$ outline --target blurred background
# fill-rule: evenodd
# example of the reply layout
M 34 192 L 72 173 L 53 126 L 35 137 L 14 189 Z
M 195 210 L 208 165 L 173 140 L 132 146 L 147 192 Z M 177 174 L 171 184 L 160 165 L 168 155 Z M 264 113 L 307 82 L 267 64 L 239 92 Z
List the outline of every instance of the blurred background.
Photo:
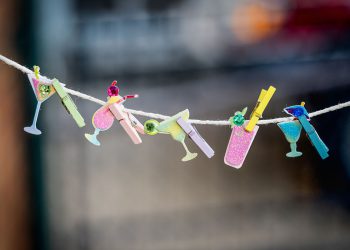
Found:
M 294 160 L 285 156 L 290 149 L 285 137 L 275 124 L 261 127 L 242 169 L 237 170 L 224 165 L 223 158 L 231 131 L 230 127 L 196 126 L 217 154 L 210 160 L 200 153 L 196 160 L 185 163 L 180 161 L 184 153 L 181 145 L 165 135 L 143 137 L 143 144 L 135 146 L 116 121 L 112 129 L 100 134 L 101 147 L 94 147 L 84 137 L 84 133 L 92 133 L 91 115 L 100 107 L 96 104 L 73 97 L 87 124 L 85 128 L 79 129 L 55 96 L 43 103 L 37 127 L 44 132 L 40 137 L 26 134 L 22 128 L 31 124 L 36 104 L 35 96 L 26 76 L 14 69 L 0 63 L 0 222 L 0 250 L 52 249 L 79 250 L 191 250 L 220 249 L 257 250 L 280 249 L 350 249 L 350 112 L 346 109 L 313 118 L 312 122 L 330 150 L 330 157 L 322 162 L 303 132 L 297 148 L 305 154 Z M 189 107 L 193 119 L 226 119 L 246 106 L 252 111 L 261 89 L 273 85 L 278 89 L 264 114 L 264 118 L 280 117 L 284 107 L 305 101 L 309 112 L 350 100 L 350 1 L 344 0 L 166 0 L 2 0 L 0 7 L 0 53 L 30 67 L 40 65 L 42 74 L 59 79 L 71 88 L 105 100 L 107 88 L 114 79 L 118 80 L 122 95 L 138 93 L 141 98 L 127 101 L 126 107 L 170 115 Z M 188 141 L 193 152 L 200 150 Z

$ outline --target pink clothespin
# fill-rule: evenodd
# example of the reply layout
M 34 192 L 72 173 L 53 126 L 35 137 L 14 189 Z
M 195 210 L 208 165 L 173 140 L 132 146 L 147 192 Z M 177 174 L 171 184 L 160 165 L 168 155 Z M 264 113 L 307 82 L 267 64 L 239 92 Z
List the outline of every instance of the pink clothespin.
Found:
M 214 156 L 214 151 L 209 145 L 200 135 L 196 129 L 190 123 L 185 121 L 182 117 L 177 118 L 177 122 L 179 125 L 185 132 L 193 141 L 203 152 L 208 158 L 210 158 Z
M 144 129 L 142 124 L 131 114 L 125 111 L 124 107 L 120 104 L 114 103 L 109 106 L 109 110 L 112 112 L 115 117 L 119 122 L 131 139 L 134 143 L 134 144 L 138 144 L 142 143 L 142 141 L 138 133 L 137 132 L 144 134 Z

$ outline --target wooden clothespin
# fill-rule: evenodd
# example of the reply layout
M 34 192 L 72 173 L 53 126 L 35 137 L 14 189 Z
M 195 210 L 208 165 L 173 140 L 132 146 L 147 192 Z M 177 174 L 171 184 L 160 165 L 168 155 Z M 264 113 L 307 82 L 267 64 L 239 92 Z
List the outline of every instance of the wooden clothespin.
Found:
M 181 117 L 180 116 L 177 120 L 178 125 L 184 130 L 184 131 L 192 140 L 202 151 L 208 158 L 210 158 L 214 156 L 214 151 L 209 145 L 201 136 L 194 126 L 193 126 L 187 121 L 186 121 Z
M 276 90 L 277 89 L 272 86 L 271 86 L 267 89 L 269 90 L 262 89 L 262 90 L 259 96 L 258 101 L 251 115 L 250 120 L 245 127 L 245 130 L 249 132 L 253 131 L 257 123 L 262 116 L 263 113 L 268 104 Z
M 52 79 L 52 84 L 60 98 L 61 98 L 62 103 L 66 109 L 67 111 L 73 118 L 79 127 L 84 127 L 85 125 L 84 119 L 83 118 L 79 112 L 75 104 L 69 95 L 64 89 L 63 85 L 56 79 Z

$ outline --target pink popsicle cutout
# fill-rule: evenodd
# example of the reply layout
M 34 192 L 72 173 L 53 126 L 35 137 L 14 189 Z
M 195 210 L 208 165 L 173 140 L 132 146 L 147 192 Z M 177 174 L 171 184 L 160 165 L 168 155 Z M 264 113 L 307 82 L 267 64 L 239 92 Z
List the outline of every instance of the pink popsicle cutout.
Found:
M 92 120 L 94 127 L 101 130 L 102 131 L 104 131 L 108 129 L 112 126 L 114 121 L 114 117 L 112 113 L 110 111 L 108 106 L 103 106 L 94 113 Z
M 238 169 L 241 168 L 247 155 L 250 148 L 257 132 L 259 128 L 257 125 L 252 132 L 247 132 L 244 128 L 244 126 L 234 126 L 232 130 L 231 136 L 228 144 L 224 159 L 225 164 Z

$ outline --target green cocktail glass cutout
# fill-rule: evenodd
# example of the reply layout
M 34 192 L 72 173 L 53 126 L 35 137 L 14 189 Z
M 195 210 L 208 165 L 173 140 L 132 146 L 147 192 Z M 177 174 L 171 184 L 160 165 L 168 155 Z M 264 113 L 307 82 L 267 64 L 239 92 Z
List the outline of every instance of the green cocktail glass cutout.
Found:
M 158 133 L 169 134 L 170 134 L 173 139 L 181 143 L 186 151 L 186 155 L 182 158 L 182 161 L 188 161 L 193 159 L 197 157 L 197 153 L 191 153 L 185 143 L 185 139 L 187 135 L 183 129 L 181 128 L 177 122 L 177 119 L 181 117 L 183 120 L 187 121 L 189 118 L 189 110 L 187 109 L 159 123 L 157 121 L 153 120 L 146 121 L 145 126 L 144 124 L 145 130 L 145 132 L 150 135 L 154 135 Z

